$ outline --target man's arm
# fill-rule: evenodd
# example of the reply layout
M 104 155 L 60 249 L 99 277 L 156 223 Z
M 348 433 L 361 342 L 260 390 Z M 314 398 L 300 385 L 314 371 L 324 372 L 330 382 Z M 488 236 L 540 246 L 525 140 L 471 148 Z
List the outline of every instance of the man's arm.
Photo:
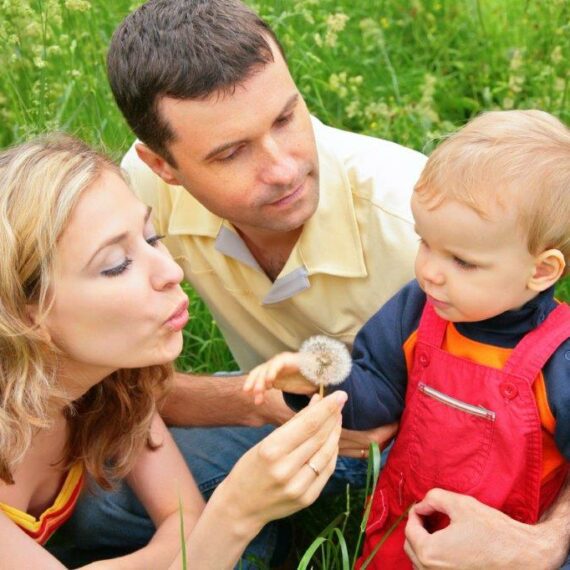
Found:
M 176 373 L 172 388 L 160 408 L 160 412 L 166 423 L 170 425 L 191 426 L 211 426 L 236 425 L 257 427 L 268 424 L 280 425 L 292 417 L 293 413 L 284 402 L 280 391 L 272 390 L 267 393 L 265 401 L 262 405 L 256 407 L 250 395 L 243 392 L 242 387 L 246 376 L 201 376 Z
M 160 409 L 161 415 L 168 425 L 192 426 L 208 426 L 239 425 L 256 427 L 268 424 L 281 425 L 295 414 L 284 402 L 281 390 L 271 390 L 266 393 L 264 403 L 258 406 L 254 404 L 250 394 L 244 393 L 242 387 L 246 376 L 199 376 L 180 373 L 176 373 L 173 387 Z M 375 442 L 382 446 L 393 436 L 397 428 L 396 423 L 367 431 L 355 432 L 348 430 L 342 430 L 339 454 L 350 457 L 362 458 L 367 456 L 370 442 Z
M 527 525 L 514 520 L 499 511 L 485 505 L 470 497 L 436 489 L 429 492 L 423 500 L 412 508 L 406 528 L 406 552 L 416 567 L 421 570 L 452 568 L 460 570 L 489 569 L 513 569 L 552 570 L 560 568 L 566 561 L 570 545 L 570 483 L 568 482 L 553 506 L 536 525 Z M 430 534 L 423 528 L 421 516 L 428 515 L 435 511 L 442 512 L 450 516 L 450 525 L 443 530 Z

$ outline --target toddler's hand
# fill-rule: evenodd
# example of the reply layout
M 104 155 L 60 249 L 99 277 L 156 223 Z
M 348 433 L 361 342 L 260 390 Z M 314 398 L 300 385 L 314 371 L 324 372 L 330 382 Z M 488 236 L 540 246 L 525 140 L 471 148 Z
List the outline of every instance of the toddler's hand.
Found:
M 255 405 L 263 404 L 264 398 L 264 394 L 266 390 L 273 388 L 292 393 L 309 395 L 315 393 L 318 388 L 312 383 L 304 378 L 299 371 L 302 357 L 301 353 L 285 352 L 274 357 L 265 363 L 258 366 L 250 372 L 243 386 L 244 391 L 253 393 Z

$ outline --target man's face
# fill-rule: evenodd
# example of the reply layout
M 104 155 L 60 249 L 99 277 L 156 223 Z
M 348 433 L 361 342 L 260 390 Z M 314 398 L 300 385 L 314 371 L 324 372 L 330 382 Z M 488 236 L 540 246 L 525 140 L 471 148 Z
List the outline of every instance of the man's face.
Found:
M 227 95 L 216 93 L 204 100 L 178 100 L 164 97 L 159 106 L 160 112 L 175 134 L 175 139 L 169 147 L 177 166 L 173 167 L 164 162 L 162 171 L 155 169 L 167 182 L 184 186 L 194 197 L 213 213 L 230 221 L 245 234 L 271 234 L 288 232 L 300 228 L 315 211 L 318 203 L 318 162 L 315 141 L 308 111 L 278 50 L 274 49 L 274 61 L 255 71 L 243 84 L 237 85 L 234 92 Z

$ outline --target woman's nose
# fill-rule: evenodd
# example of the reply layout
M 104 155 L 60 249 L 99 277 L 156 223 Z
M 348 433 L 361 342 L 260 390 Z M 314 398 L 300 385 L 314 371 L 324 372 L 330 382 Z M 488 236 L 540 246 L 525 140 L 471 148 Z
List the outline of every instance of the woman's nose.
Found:
M 157 250 L 153 261 L 152 274 L 151 278 L 153 287 L 158 290 L 159 290 L 180 284 L 184 276 L 182 268 L 176 263 L 168 251 L 163 246 Z

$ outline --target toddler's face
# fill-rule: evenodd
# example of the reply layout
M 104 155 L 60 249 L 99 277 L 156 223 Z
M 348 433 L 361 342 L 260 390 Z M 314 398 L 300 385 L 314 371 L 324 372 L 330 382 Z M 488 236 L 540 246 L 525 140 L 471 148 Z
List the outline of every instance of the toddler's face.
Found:
M 416 278 L 440 317 L 455 322 L 480 321 L 521 306 L 537 294 L 526 286 L 535 271 L 535 257 L 528 252 L 525 238 L 516 223 L 514 212 L 506 212 L 498 208 L 489 213 L 489 219 L 485 219 L 472 209 L 454 200 L 445 200 L 434 208 L 430 208 L 414 193 L 412 200 L 412 209 L 416 225 L 416 230 L 421 240 L 415 264 Z

